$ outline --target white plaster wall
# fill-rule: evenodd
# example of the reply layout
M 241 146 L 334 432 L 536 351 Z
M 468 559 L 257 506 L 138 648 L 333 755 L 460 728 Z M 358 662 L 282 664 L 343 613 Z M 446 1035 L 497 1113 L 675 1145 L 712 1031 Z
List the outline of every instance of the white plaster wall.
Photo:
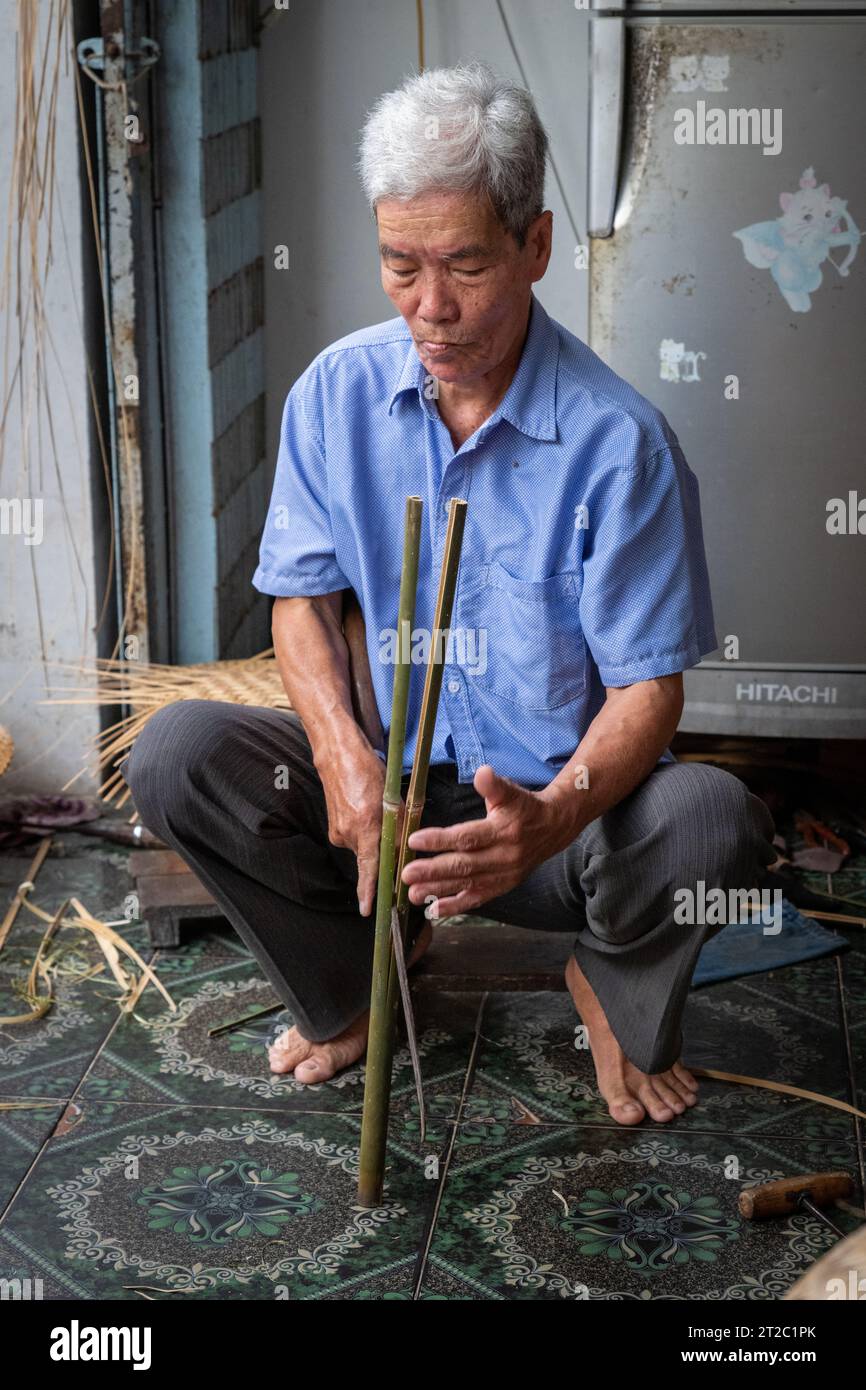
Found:
M 22 535 L 0 533 L 0 722 L 13 736 L 16 747 L 13 763 L 0 781 L 0 796 L 28 791 L 57 791 L 82 765 L 89 739 L 99 728 L 98 709 L 44 706 L 47 681 L 57 678 L 48 672 L 43 660 L 92 661 L 95 656 L 94 626 L 99 602 L 95 593 L 91 495 L 91 447 L 82 326 L 82 236 L 76 103 L 71 64 L 62 63 L 57 128 L 53 261 L 45 281 L 45 306 L 50 334 L 45 343 L 47 390 L 55 448 L 45 405 L 30 391 L 21 410 L 17 389 L 11 400 L 6 421 L 0 475 L 0 498 L 29 498 L 42 500 L 44 533 L 40 544 L 27 545 Z M 15 5 L 0 5 L 0 195 L 6 207 L 12 166 L 15 99 Z M 3 303 L 0 330 L 14 353 L 19 335 L 13 290 L 11 302 Z M 75 791 L 92 791 L 97 783 L 89 775 L 76 782 Z M 33 381 L 32 357 L 26 366 L 23 381 L 29 388 Z

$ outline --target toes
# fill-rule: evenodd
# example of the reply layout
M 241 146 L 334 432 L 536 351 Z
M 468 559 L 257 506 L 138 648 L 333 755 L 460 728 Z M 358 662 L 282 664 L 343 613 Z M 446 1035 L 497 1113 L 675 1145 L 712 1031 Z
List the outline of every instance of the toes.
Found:
M 682 1114 L 685 1109 L 685 1103 L 678 1090 L 671 1085 L 666 1074 L 662 1074 L 651 1077 L 653 1088 L 664 1106 L 678 1114 Z
M 304 1084 L 315 1084 L 328 1081 L 340 1071 L 357 1060 L 357 1050 L 349 1047 L 345 1042 L 315 1046 L 309 1056 L 303 1059 L 294 1069 L 294 1078 Z
M 674 1117 L 675 1111 L 657 1093 L 649 1079 L 645 1078 L 639 1089 L 640 1098 L 651 1118 L 658 1122 L 668 1121 Z
M 274 1073 L 286 1073 L 295 1069 L 299 1062 L 299 1056 L 282 1053 L 277 1052 L 269 1055 L 269 1060 L 270 1070 Z
M 615 1097 L 608 1099 L 609 1112 L 616 1122 L 623 1125 L 635 1125 L 640 1123 L 645 1116 L 646 1112 L 643 1106 L 634 1096 L 627 1092 L 623 1092 Z
M 679 1061 L 674 1064 L 673 1071 L 675 1075 L 685 1088 L 696 1095 L 699 1089 L 699 1084 L 697 1080 L 689 1070 Z
M 671 1069 L 661 1075 L 664 1081 L 687 1107 L 693 1107 L 697 1102 L 697 1096 L 677 1075 L 675 1071 Z
M 278 1036 L 268 1049 L 268 1055 L 271 1071 L 278 1073 L 283 1073 L 293 1070 L 303 1059 L 310 1049 L 310 1044 L 300 1036 L 295 1028 L 291 1028 Z
M 294 1076 L 297 1081 L 307 1084 L 313 1084 L 330 1078 L 333 1074 L 333 1070 L 329 1071 L 321 1058 L 316 1055 L 302 1060 L 294 1069 Z

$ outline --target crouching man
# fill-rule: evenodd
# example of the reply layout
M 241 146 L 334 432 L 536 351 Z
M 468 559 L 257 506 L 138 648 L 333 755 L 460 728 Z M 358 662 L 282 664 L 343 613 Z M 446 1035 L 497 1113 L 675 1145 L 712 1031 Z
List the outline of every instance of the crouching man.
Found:
M 346 337 L 322 351 L 291 389 L 284 410 L 275 480 L 254 585 L 274 597 L 273 644 L 293 713 L 198 700 L 171 705 L 148 722 L 124 768 L 143 821 L 182 855 L 212 892 L 291 1012 L 295 1023 L 270 1050 L 271 1068 L 306 1084 L 325 1081 L 365 1051 L 384 764 L 393 676 L 386 638 L 396 623 L 405 497 L 417 493 L 425 502 L 415 631 L 430 633 L 450 496 L 469 499 L 453 627 L 479 640 L 449 647 L 422 828 L 409 841 L 420 856 L 407 867 L 414 957 L 424 950 L 432 930 L 423 910 L 440 917 L 475 911 L 522 927 L 575 934 L 566 982 L 588 1034 L 600 1089 L 616 1122 L 667 1121 L 696 1103 L 697 1082 L 681 1061 L 683 1011 L 696 957 L 713 928 L 674 920 L 678 888 L 749 888 L 774 856 L 770 813 L 736 778 L 714 767 L 675 761 L 667 749 L 683 709 L 682 672 L 716 648 L 696 481 L 664 416 L 544 310 L 532 292 L 551 258 L 552 214 L 543 205 L 547 141 L 529 92 L 476 64 L 416 76 L 380 100 L 363 129 L 360 171 L 375 223 L 382 283 L 399 316 Z M 352 658 L 343 627 L 343 600 L 352 590 L 364 615 L 366 651 Z M 417 733 L 421 679 L 413 681 L 404 769 L 408 777 Z M 357 693 L 365 683 L 374 719 L 359 719 Z

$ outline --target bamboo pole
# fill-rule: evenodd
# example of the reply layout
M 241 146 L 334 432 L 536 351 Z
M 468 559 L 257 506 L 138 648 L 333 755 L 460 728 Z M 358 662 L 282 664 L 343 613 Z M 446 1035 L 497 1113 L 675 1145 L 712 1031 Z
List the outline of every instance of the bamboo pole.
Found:
M 376 1105 L 377 1128 L 366 1125 L 370 1079 L 370 1059 L 374 1033 L 372 1004 L 371 1011 L 361 1150 L 361 1177 L 358 1196 L 360 1205 L 377 1206 L 381 1200 L 383 1183 L 394 1028 L 399 986 L 395 947 L 402 952 L 408 911 L 408 888 L 401 881 L 402 868 L 413 856 L 407 845 L 408 836 L 418 825 L 424 805 L 431 750 L 442 680 L 466 515 L 466 501 L 451 498 L 434 618 L 431 653 L 426 672 L 415 751 L 400 842 L 396 883 L 393 874 L 394 845 L 388 846 L 391 857 L 391 892 L 387 894 L 388 931 L 392 909 L 396 910 L 399 920 L 396 944 L 389 936 L 388 965 L 381 1016 L 387 1030 L 387 1073 L 377 1078 Z M 379 897 L 377 901 L 377 937 L 384 922 L 382 862 L 380 857 Z M 423 1133 L 423 1096 L 418 1088 Z M 407 1019 L 411 1041 L 412 1022 L 407 1006 Z M 377 1034 L 377 1047 L 384 1046 Z M 363 1144 L 367 1127 L 368 1145 Z
M 450 627 L 468 503 L 461 499 L 451 498 L 441 574 L 435 612 L 431 658 L 426 671 L 415 754 L 407 796 L 397 873 L 396 905 L 402 920 L 408 908 L 408 886 L 402 882 L 402 871 L 415 856 L 408 845 L 409 836 L 418 828 L 425 801 L 430 758 L 443 676 L 447 643 Z
M 367 1207 L 377 1206 L 381 1198 L 396 1015 L 396 995 L 392 998 L 389 988 L 392 960 L 391 917 L 394 895 L 394 876 L 403 761 L 411 670 L 411 635 L 415 609 L 419 561 L 422 500 L 411 496 L 406 501 L 403 556 L 397 629 L 398 639 L 394 673 L 391 724 L 389 729 L 376 903 L 375 934 L 359 1170 L 358 1202 Z M 408 627 L 408 641 L 403 639 Z

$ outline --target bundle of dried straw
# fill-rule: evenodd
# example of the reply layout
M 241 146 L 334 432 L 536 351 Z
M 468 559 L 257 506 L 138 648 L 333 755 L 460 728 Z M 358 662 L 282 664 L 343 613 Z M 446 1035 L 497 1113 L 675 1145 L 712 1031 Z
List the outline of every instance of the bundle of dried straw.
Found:
M 158 709 L 178 700 L 203 699 L 276 708 L 290 708 L 271 647 L 250 658 L 180 666 L 99 659 L 93 667 L 65 667 L 87 682 L 79 687 L 49 686 L 52 697 L 43 703 L 78 705 L 120 705 L 132 711 L 97 735 L 94 741 L 99 770 L 111 772 L 99 789 L 100 796 L 122 807 L 130 795 L 118 768 L 146 723 Z M 64 790 L 75 781 L 73 777 Z

